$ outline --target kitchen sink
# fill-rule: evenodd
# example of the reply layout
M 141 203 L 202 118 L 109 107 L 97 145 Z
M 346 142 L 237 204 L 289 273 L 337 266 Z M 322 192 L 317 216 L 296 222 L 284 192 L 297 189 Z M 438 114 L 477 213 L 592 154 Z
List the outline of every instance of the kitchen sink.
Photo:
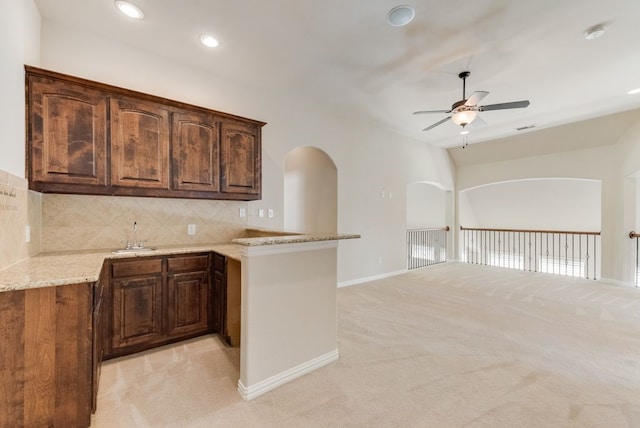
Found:
M 119 249 L 115 250 L 112 252 L 118 254 L 125 253 L 149 252 L 157 250 L 155 249 L 157 248 L 141 247 L 133 247 L 135 248 L 131 248 Z

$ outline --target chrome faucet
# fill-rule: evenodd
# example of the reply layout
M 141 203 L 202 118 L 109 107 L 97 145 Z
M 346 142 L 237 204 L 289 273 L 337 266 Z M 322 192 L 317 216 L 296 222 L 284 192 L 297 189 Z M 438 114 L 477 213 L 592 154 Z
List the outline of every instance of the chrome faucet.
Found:
M 133 239 L 132 248 L 141 249 L 139 248 L 144 248 L 144 240 L 139 240 L 137 236 L 138 226 L 137 227 L 137 222 L 134 222 L 133 227 Z
M 133 222 L 133 239 L 131 242 L 130 240 L 122 241 L 126 245 L 125 249 L 129 250 L 130 249 L 139 249 L 143 248 L 143 243 L 146 241 L 142 240 L 138 240 L 137 234 L 138 230 L 137 222 Z
M 133 228 L 133 247 L 137 247 L 140 246 L 137 237 L 137 222 L 134 221 Z

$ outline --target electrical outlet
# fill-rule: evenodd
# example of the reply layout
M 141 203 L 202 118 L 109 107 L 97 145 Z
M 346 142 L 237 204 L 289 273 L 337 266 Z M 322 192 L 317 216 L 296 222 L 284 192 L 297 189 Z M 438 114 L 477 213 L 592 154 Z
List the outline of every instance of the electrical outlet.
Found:
M 30 225 L 26 225 L 25 230 L 25 242 L 28 243 L 31 241 L 31 230 Z
M 258 217 L 263 218 L 265 214 L 264 209 L 259 209 L 258 212 Z
M 267 214 L 269 218 L 273 218 L 274 216 L 274 210 L 272 209 L 268 209 L 268 210 Z
M 240 208 L 239 211 L 239 217 L 243 218 L 246 217 L 246 208 Z
M 188 231 L 187 229 L 188 235 L 195 235 L 196 233 L 196 225 L 194 224 L 188 224 Z

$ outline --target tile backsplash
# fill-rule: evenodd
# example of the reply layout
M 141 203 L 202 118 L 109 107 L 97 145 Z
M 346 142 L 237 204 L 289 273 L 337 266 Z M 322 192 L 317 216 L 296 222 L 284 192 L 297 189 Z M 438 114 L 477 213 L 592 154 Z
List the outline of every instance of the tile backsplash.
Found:
M 28 190 L 28 184 L 26 179 L 18 177 L 4 171 L 0 170 L 0 269 L 4 268 L 36 254 L 40 251 L 41 221 L 41 194 Z M 26 242 L 26 231 L 28 225 L 30 229 L 30 242 Z
M 145 246 L 159 246 L 227 242 L 234 238 L 246 236 L 246 218 L 239 217 L 239 208 L 246 208 L 248 203 L 240 201 L 223 201 L 105 196 L 42 194 L 42 252 L 56 251 L 123 248 L 122 241 L 133 240 L 133 225 L 136 221 L 138 228 L 138 238 L 145 241 Z M 195 224 L 195 235 L 187 235 L 188 224 Z

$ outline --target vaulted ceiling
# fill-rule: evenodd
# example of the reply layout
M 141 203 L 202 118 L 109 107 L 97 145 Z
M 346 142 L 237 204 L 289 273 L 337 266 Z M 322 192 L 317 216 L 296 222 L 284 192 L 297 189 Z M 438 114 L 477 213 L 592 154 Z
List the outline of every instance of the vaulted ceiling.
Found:
M 131 0 L 145 11 L 145 20 L 135 21 L 120 15 L 110 0 L 34 0 L 43 19 L 108 37 L 242 83 L 270 87 L 274 93 L 284 90 L 341 112 L 358 116 L 392 130 L 441 147 L 460 146 L 460 128 L 449 122 L 423 133 L 422 129 L 443 118 L 444 114 L 412 115 L 415 110 L 448 109 L 463 96 L 459 72 L 470 70 L 466 94 L 479 90 L 490 92 L 481 105 L 528 99 L 532 103 L 525 109 L 481 112 L 487 126 L 471 127 L 470 144 L 532 131 L 516 131 L 516 128 L 534 126 L 539 129 L 640 107 L 640 95 L 627 95 L 628 90 L 640 87 L 640 25 L 640 1 L 636 0 L 421 0 L 410 4 L 415 10 L 415 19 L 404 27 L 391 27 L 386 20 L 387 12 L 399 3 L 391 0 L 328 0 L 317 2 L 294 0 Z M 198 36 L 207 31 L 220 39 L 221 46 L 211 51 L 198 44 Z M 607 27 L 601 38 L 586 40 L 584 32 L 597 23 Z

